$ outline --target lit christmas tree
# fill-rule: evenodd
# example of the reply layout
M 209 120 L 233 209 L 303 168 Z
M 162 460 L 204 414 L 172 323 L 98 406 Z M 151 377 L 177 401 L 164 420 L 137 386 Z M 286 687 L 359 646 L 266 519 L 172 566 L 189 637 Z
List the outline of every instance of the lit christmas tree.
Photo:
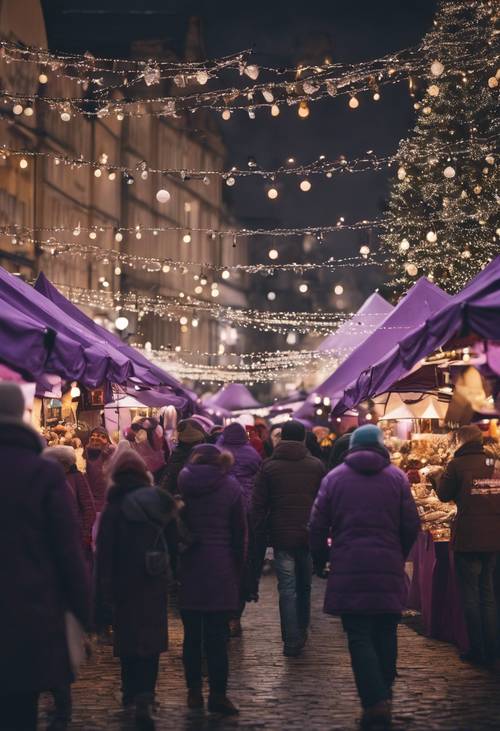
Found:
M 457 292 L 500 251 L 498 142 L 500 127 L 498 113 L 498 90 L 500 82 L 499 55 L 498 2 L 482 0 L 441 0 L 433 27 L 423 40 L 421 51 L 425 93 L 414 105 L 418 112 L 416 126 L 410 137 L 400 143 L 396 165 L 397 170 L 384 223 L 382 251 L 389 259 L 393 286 L 396 292 L 406 291 L 418 276 L 426 275 L 449 292 Z

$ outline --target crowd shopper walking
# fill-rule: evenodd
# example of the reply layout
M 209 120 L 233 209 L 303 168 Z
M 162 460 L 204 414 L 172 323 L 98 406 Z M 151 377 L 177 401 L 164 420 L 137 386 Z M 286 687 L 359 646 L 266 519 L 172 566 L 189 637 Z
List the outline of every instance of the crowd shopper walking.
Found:
M 23 420 L 24 400 L 19 386 L 0 382 L 0 457 L 4 478 L 0 483 L 0 586 L 9 588 L 0 599 L 0 730 L 5 731 L 36 731 L 39 694 L 52 692 L 55 708 L 47 727 L 52 731 L 64 731 L 72 720 L 71 685 L 75 678 L 75 641 L 81 657 L 85 631 L 113 639 L 115 657 L 119 658 L 123 707 L 133 709 L 137 729 L 153 729 L 160 655 L 168 649 L 168 602 L 172 592 L 184 627 L 183 660 L 189 709 L 200 712 L 205 708 L 203 660 L 208 664 L 208 711 L 231 717 L 240 712 L 228 696 L 230 681 L 227 641 L 242 634 L 242 614 L 247 601 L 258 600 L 258 585 L 266 548 L 271 546 L 278 584 L 279 612 L 284 654 L 292 664 L 306 646 L 310 624 L 312 576 L 327 577 L 324 612 L 339 616 L 347 638 L 354 677 L 363 709 L 360 728 L 375 731 L 391 728 L 393 684 L 397 674 L 397 627 L 406 604 L 407 584 L 404 565 L 419 531 L 420 520 L 406 474 L 392 463 L 379 427 L 368 423 L 334 440 L 325 427 L 309 433 L 300 421 L 290 420 L 268 431 L 263 423 L 251 430 L 236 421 L 223 428 L 198 415 L 179 421 L 169 413 L 167 432 L 165 415 L 137 419 L 115 445 L 104 427 L 91 429 L 84 450 L 84 473 L 77 468 L 79 443 L 61 444 L 58 436 L 47 448 L 37 432 Z M 471 648 L 464 659 L 494 669 L 498 667 L 498 629 L 493 576 L 500 545 L 500 505 L 498 445 L 489 442 L 485 450 L 481 430 L 471 425 L 454 433 L 455 455 L 443 470 L 431 471 L 440 498 L 459 506 L 452 541 Z M 418 465 L 409 471 L 412 483 L 418 479 Z M 81 628 L 76 640 L 69 627 Z

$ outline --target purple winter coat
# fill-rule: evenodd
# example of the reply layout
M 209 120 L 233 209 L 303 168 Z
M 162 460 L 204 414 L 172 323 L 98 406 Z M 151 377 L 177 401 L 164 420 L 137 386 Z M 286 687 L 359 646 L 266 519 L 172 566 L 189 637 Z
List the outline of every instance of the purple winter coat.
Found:
M 234 422 L 227 426 L 216 444 L 221 448 L 231 452 L 234 458 L 234 464 L 232 468 L 231 473 L 238 481 L 242 487 L 244 495 L 246 508 L 249 510 L 251 502 L 251 498 L 256 476 L 262 462 L 262 459 L 255 449 L 250 445 L 247 432 L 241 424 Z
M 73 500 L 65 481 L 63 470 L 54 460 L 41 457 L 42 443 L 36 432 L 27 426 L 2 424 L 0 428 L 0 462 L 3 468 L 0 489 L 0 694 L 40 691 L 65 686 L 71 682 L 72 676 L 67 648 L 64 613 L 69 610 L 84 624 L 88 625 L 90 608 L 90 582 L 80 543 L 80 531 Z
M 401 470 L 391 464 L 387 451 L 382 448 L 349 451 L 344 463 L 331 471 L 323 480 L 311 513 L 310 530 L 310 543 L 313 553 L 320 553 L 332 528 L 333 544 L 330 557 L 331 569 L 326 591 L 324 611 L 331 614 L 352 613 L 356 614 L 399 613 L 403 611 L 406 599 L 405 560 L 418 534 L 420 522 L 407 477 Z
M 185 503 L 183 517 L 194 541 L 187 550 L 181 554 L 179 571 L 180 587 L 179 605 L 181 609 L 202 611 L 236 611 L 240 605 L 240 589 L 247 545 L 247 524 L 243 493 L 239 483 L 219 465 L 189 464 L 180 473 L 178 483 L 181 495 Z

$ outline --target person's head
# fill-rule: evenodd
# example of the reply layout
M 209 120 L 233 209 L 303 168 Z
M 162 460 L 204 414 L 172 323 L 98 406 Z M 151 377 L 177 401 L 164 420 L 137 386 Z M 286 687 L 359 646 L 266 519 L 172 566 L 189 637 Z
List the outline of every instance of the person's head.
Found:
M 353 431 L 350 437 L 349 448 L 350 450 L 373 449 L 384 447 L 383 433 L 378 427 L 372 424 L 366 424 L 359 427 Z
M 293 419 L 284 423 L 282 427 L 281 437 L 281 441 L 293 441 L 300 442 L 304 443 L 306 438 L 306 430 L 303 424 L 299 421 Z
M 73 447 L 65 445 L 54 446 L 46 448 L 43 452 L 41 456 L 57 461 L 64 469 L 65 473 L 69 473 L 76 464 L 76 454 Z
M 473 425 L 465 425 L 458 428 L 454 433 L 455 443 L 456 449 L 457 449 L 469 443 L 474 443 L 483 444 L 483 435 L 481 429 L 477 425 L 471 424 Z
M 273 448 L 274 448 L 280 443 L 282 434 L 282 429 L 280 425 L 276 425 L 272 427 L 270 433 L 269 438 Z
M 109 486 L 120 484 L 126 482 L 132 482 L 139 486 L 147 486 L 153 484 L 153 479 L 151 474 L 148 470 L 144 461 L 139 455 L 130 445 L 129 441 L 121 440 L 118 445 L 110 460 L 107 473 Z
M 219 447 L 213 444 L 200 444 L 193 449 L 189 459 L 189 463 L 195 465 L 205 465 L 218 466 L 224 471 L 228 471 L 234 463 L 234 459 L 232 454 L 219 448 Z
M 89 435 L 88 446 L 89 448 L 97 450 L 103 450 L 111 444 L 111 440 L 107 431 L 104 427 L 99 426 L 92 429 Z
M 206 435 L 205 431 L 199 422 L 189 418 L 179 422 L 177 431 L 179 444 L 180 443 L 188 445 L 193 445 L 201 443 L 205 441 Z
M 23 392 L 17 384 L 12 382 L 0 382 L 0 425 L 25 425 L 24 419 L 25 403 Z

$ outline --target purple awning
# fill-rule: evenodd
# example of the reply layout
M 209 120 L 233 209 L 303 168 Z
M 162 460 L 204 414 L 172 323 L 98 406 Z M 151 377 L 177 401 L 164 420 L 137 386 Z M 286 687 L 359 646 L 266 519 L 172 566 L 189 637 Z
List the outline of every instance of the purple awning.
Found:
M 232 383 L 219 390 L 216 394 L 205 401 L 203 406 L 215 409 L 220 409 L 228 411 L 238 411 L 256 409 L 262 408 L 262 405 L 255 399 L 247 388 L 241 384 Z
M 319 352 L 330 351 L 348 354 L 361 344 L 366 338 L 392 311 L 394 307 L 376 292 L 369 296 L 355 314 L 340 326 L 337 330 L 326 337 L 318 347 Z
M 341 397 L 344 390 L 360 373 L 391 350 L 410 331 L 443 306 L 451 297 L 423 276 L 415 284 L 378 326 L 342 363 L 315 391 L 308 401 L 313 401 L 316 396 L 328 397 L 333 400 Z M 301 416 L 300 410 L 297 415 Z
M 42 272 L 38 277 L 34 288 L 66 314 L 71 320 L 80 325 L 94 338 L 110 346 L 131 362 L 132 366 L 130 377 L 136 384 L 151 387 L 165 386 L 171 388 L 173 393 L 185 399 L 186 403 L 191 400 L 191 394 L 172 376 L 155 365 L 133 347 L 123 342 L 120 338 L 96 323 L 89 317 L 60 293 Z
M 0 267 L 0 299 L 24 315 L 41 323 L 59 337 L 63 336 L 68 339 L 68 350 L 59 350 L 59 361 L 56 365 L 53 359 L 45 370 L 54 372 L 70 380 L 78 380 L 87 387 L 94 388 L 106 382 L 119 384 L 127 381 L 133 373 L 130 360 L 106 343 L 98 338 L 74 321 L 52 302 L 20 279 Z
M 371 397 L 389 390 L 394 383 L 402 378 L 424 358 L 442 346 L 453 337 L 474 334 L 486 340 L 500 341 L 500 256 L 495 259 L 460 292 L 430 317 L 414 329 L 397 343 L 386 356 L 359 374 L 357 380 L 353 381 L 336 407 L 334 413 L 339 414 L 348 409 Z

